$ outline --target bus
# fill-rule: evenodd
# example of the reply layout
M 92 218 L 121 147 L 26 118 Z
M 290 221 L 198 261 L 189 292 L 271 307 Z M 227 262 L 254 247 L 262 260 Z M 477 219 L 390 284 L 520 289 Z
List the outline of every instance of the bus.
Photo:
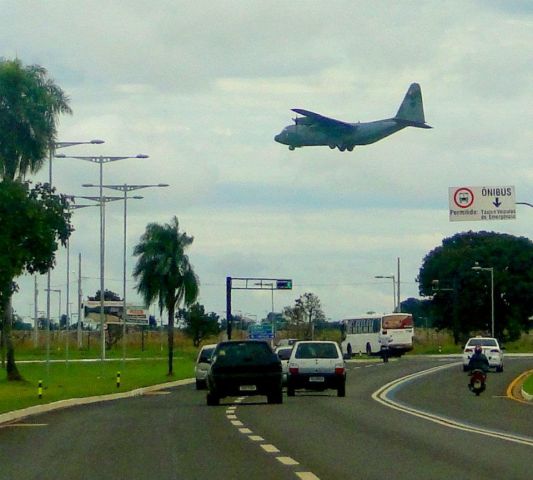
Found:
M 381 348 L 379 340 L 381 336 L 388 336 L 390 340 L 389 343 L 389 356 L 399 356 L 413 349 L 413 343 L 414 325 L 412 315 L 407 313 L 391 313 L 393 314 L 376 315 L 347 319 L 341 321 L 342 339 L 341 348 L 344 355 L 351 358 L 355 354 L 379 355 Z

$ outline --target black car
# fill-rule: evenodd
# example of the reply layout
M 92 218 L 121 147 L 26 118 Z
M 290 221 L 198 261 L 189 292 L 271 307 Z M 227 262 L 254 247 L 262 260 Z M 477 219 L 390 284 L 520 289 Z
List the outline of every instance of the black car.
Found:
M 222 397 L 233 396 L 267 395 L 268 403 L 281 404 L 283 400 L 282 389 L 282 369 L 280 360 L 266 341 L 254 340 L 245 340 L 243 341 L 232 341 L 220 342 L 213 353 L 211 365 L 207 377 L 207 405 L 218 405 Z

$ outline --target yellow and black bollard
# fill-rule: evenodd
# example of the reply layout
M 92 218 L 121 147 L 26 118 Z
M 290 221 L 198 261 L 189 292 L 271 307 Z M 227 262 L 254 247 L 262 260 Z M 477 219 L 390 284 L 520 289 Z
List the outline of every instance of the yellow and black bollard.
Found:
M 42 388 L 42 380 L 39 380 L 38 383 L 38 398 L 41 399 L 42 399 L 42 393 L 43 389 Z
M 120 371 L 118 371 L 116 377 L 116 387 L 119 388 L 120 388 L 121 379 L 121 375 Z

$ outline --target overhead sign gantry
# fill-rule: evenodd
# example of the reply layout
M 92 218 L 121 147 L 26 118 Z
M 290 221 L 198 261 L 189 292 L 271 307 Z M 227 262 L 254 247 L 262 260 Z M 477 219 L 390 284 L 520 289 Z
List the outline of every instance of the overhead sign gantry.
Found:
M 234 290 L 291 290 L 293 284 L 292 279 L 255 278 L 253 277 L 226 277 L 226 291 L 227 313 L 227 334 L 228 340 L 231 340 L 233 318 L 232 320 L 231 306 L 231 291 Z

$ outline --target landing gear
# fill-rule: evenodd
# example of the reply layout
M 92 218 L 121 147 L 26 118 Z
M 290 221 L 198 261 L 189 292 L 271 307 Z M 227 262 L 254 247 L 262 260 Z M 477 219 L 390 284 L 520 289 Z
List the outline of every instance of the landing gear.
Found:
M 289 150 L 294 151 L 295 150 L 295 146 L 291 145 L 289 146 Z

